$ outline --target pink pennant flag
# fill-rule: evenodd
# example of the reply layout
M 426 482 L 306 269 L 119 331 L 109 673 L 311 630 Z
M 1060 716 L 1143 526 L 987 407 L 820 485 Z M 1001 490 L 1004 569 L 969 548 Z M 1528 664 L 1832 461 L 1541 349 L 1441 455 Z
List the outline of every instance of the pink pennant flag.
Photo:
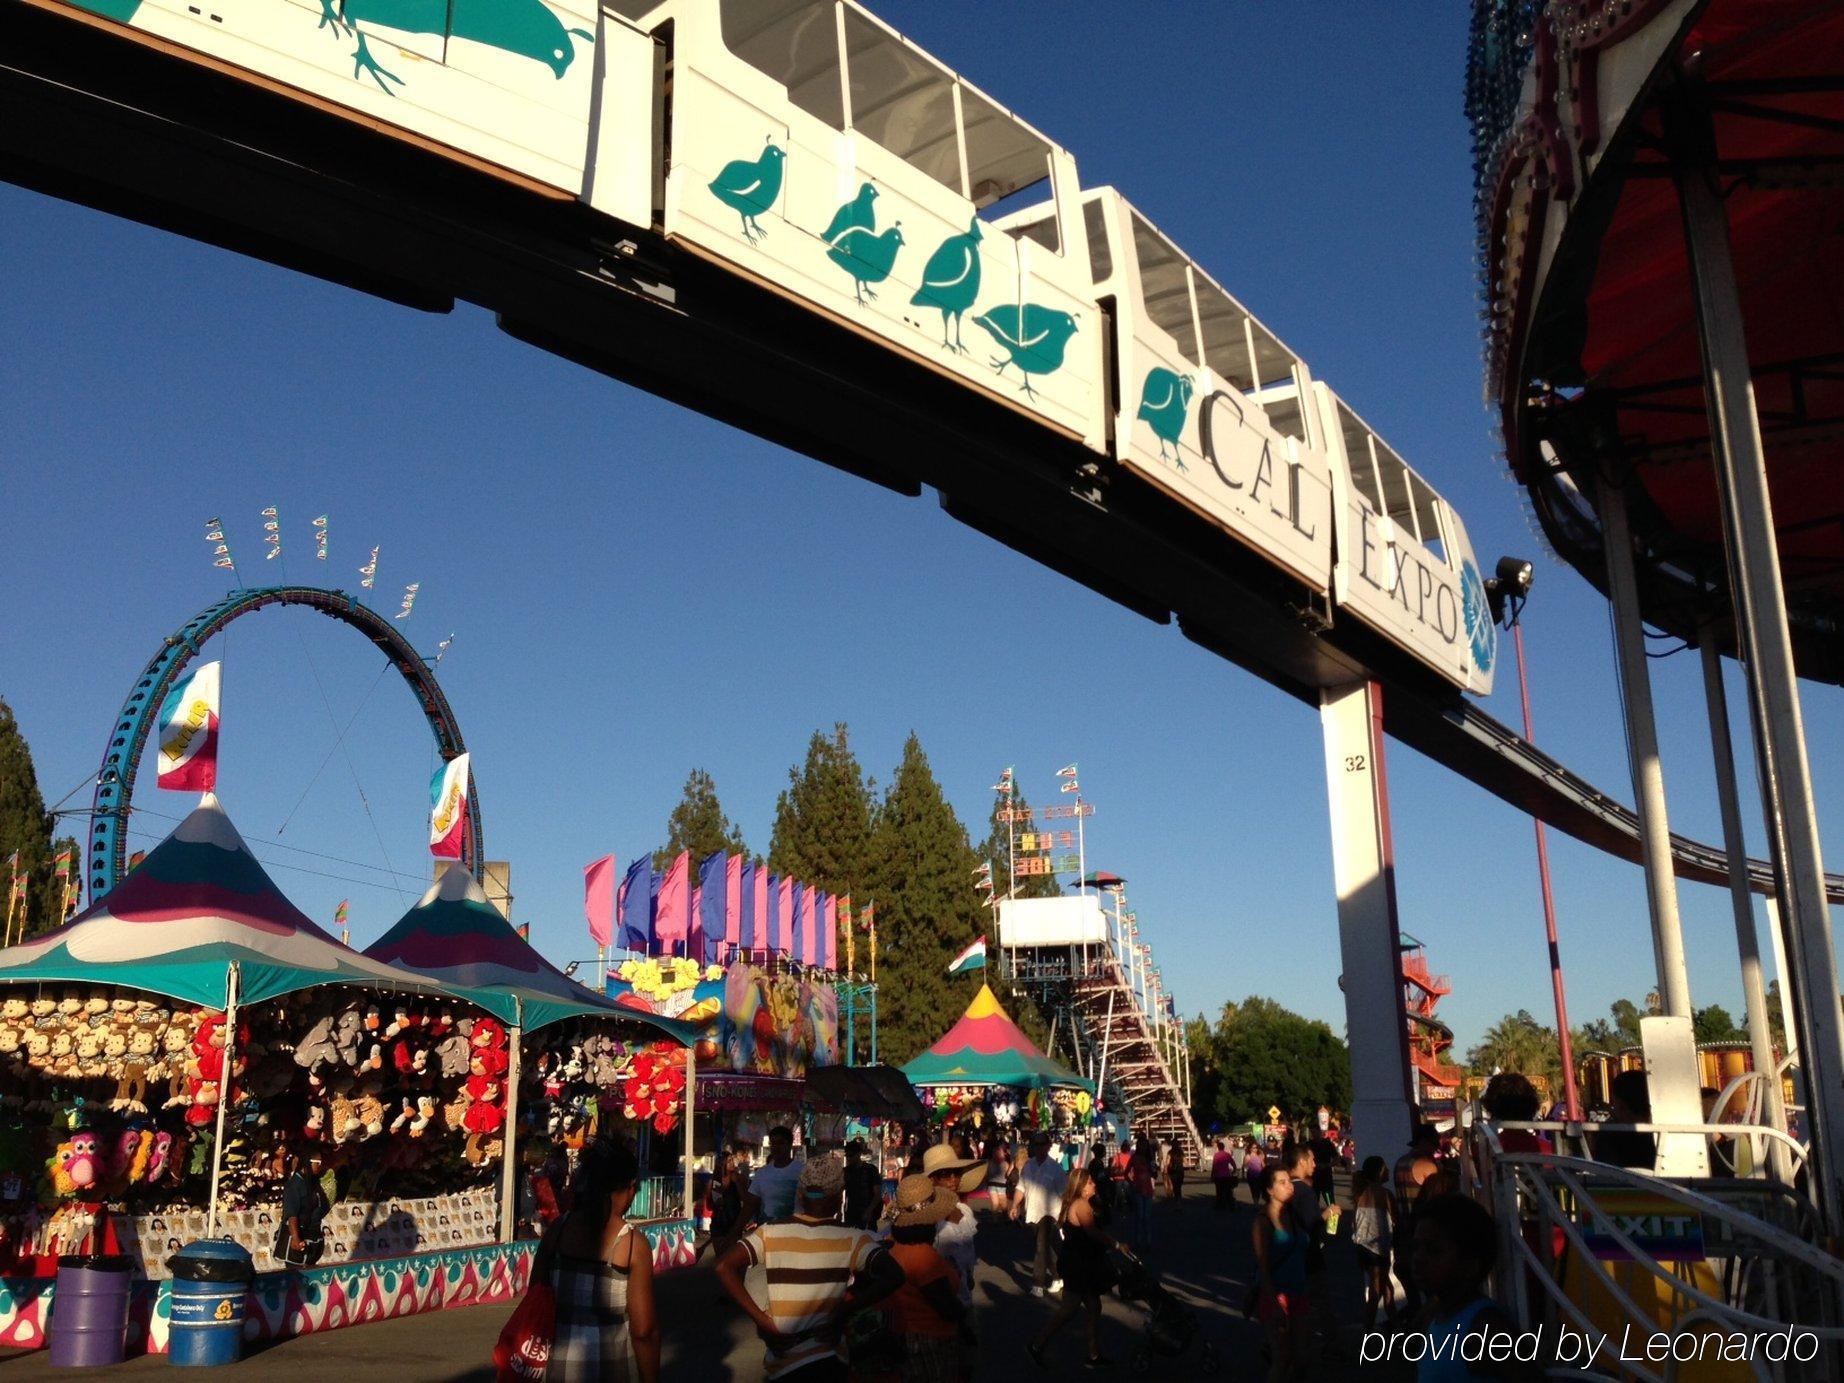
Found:
M 825 904 L 822 933 L 823 951 L 820 964 L 825 971 L 837 971 L 838 898 L 828 894 Z
M 766 866 L 758 866 L 752 872 L 753 896 L 753 911 L 755 934 L 751 944 L 754 949 L 765 949 L 773 945 L 768 933 L 769 923 L 769 872 Z
M 654 935 L 660 954 L 672 953 L 687 938 L 689 926 L 690 880 L 690 852 L 681 852 L 674 860 L 665 875 L 659 892 L 655 917 Z
M 703 890 L 702 884 L 692 885 L 689 909 L 689 922 L 685 954 L 695 959 L 702 955 L 703 947 L 702 905 Z
M 725 893 L 723 949 L 726 955 L 741 943 L 741 930 L 743 881 L 743 856 L 731 855 L 726 859 L 725 872 Z
M 790 877 L 783 877 L 779 882 L 777 899 L 774 906 L 775 926 L 768 943 L 773 950 L 790 951 L 792 946 L 794 922 L 793 913 L 793 894 L 794 880 Z
M 614 856 L 609 855 L 590 863 L 584 870 L 585 916 L 591 938 L 600 949 L 611 945 L 613 937 L 615 862 Z

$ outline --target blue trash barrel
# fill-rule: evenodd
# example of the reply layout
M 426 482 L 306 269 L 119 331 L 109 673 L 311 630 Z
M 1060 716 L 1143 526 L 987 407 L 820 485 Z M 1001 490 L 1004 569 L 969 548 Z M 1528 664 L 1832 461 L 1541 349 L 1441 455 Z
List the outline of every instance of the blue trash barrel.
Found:
M 115 1364 L 123 1361 L 132 1275 L 132 1260 L 124 1256 L 76 1255 L 60 1257 L 49 1326 L 50 1364 L 56 1367 L 85 1367 Z
M 166 1261 L 173 1274 L 170 1309 L 168 1358 L 171 1364 L 181 1366 L 211 1366 L 240 1361 L 247 1296 L 253 1276 L 252 1256 L 240 1245 L 230 1239 L 208 1239 L 187 1244 Z

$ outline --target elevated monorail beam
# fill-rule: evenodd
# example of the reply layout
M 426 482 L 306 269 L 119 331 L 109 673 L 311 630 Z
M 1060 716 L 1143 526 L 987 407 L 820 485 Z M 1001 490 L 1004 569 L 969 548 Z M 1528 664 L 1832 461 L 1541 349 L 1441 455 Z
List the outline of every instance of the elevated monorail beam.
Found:
M 421 310 L 444 311 L 463 300 L 495 312 L 503 329 L 525 341 L 909 496 L 933 486 L 949 514 L 1152 620 L 1178 623 L 1186 636 L 1315 706 L 1321 689 L 1366 679 L 1383 683 L 1386 731 L 1520 809 L 1625 860 L 1638 858 L 1635 814 L 1470 705 L 1413 657 L 1355 620 L 1334 617 L 1322 594 L 1296 582 L 1253 550 L 1079 443 L 758 283 L 684 251 L 648 227 L 622 228 L 564 196 L 378 130 L 225 71 L 185 61 L 158 42 L 30 0 L 13 0 L 0 15 L 0 178 L 273 262 Z M 1719 885 L 1726 879 L 1722 851 L 1676 837 L 1672 858 L 1680 876 Z M 1771 889 L 1770 867 L 1750 860 L 1753 887 Z M 1827 879 L 1832 900 L 1844 902 L 1844 877 Z

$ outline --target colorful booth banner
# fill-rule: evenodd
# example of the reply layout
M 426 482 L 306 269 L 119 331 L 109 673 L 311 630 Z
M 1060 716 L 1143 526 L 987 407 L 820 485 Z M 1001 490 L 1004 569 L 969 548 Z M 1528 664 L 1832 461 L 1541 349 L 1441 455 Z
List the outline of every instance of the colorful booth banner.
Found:
M 462 859 L 466 832 L 470 755 L 464 752 L 446 763 L 431 779 L 430 854 L 436 858 Z
M 248 1296 L 244 1332 L 245 1341 L 265 1342 L 449 1308 L 511 1301 L 524 1293 L 537 1241 L 518 1241 L 442 1252 L 391 1257 L 293 1272 L 259 1273 Z M 0 1279 L 0 1348 L 44 1349 L 55 1292 L 55 1279 Z M 168 1348 L 171 1281 L 136 1281 L 131 1298 L 128 1344 L 130 1352 L 165 1353 Z M 696 1225 L 688 1219 L 638 1225 L 652 1246 L 655 1272 L 692 1266 L 696 1255 Z
M 197 668 L 170 692 L 160 707 L 158 736 L 159 748 L 157 785 L 162 789 L 207 792 L 215 788 L 220 713 L 221 663 L 214 660 Z
M 833 986 L 808 977 L 796 978 L 787 974 L 774 975 L 739 960 L 724 973 L 722 1023 L 719 1038 L 726 1067 L 737 1073 L 793 1078 L 804 1077 L 809 1067 L 837 1064 L 839 1057 L 838 1000 Z

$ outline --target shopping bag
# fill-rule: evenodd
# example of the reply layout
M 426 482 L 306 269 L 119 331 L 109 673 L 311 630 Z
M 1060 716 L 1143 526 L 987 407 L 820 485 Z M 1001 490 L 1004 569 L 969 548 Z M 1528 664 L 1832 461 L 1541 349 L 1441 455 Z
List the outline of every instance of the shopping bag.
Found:
M 548 1282 L 535 1277 L 521 1301 L 503 1328 L 493 1352 L 498 1383 L 539 1383 L 546 1373 L 555 1325 L 556 1307 L 554 1292 Z

